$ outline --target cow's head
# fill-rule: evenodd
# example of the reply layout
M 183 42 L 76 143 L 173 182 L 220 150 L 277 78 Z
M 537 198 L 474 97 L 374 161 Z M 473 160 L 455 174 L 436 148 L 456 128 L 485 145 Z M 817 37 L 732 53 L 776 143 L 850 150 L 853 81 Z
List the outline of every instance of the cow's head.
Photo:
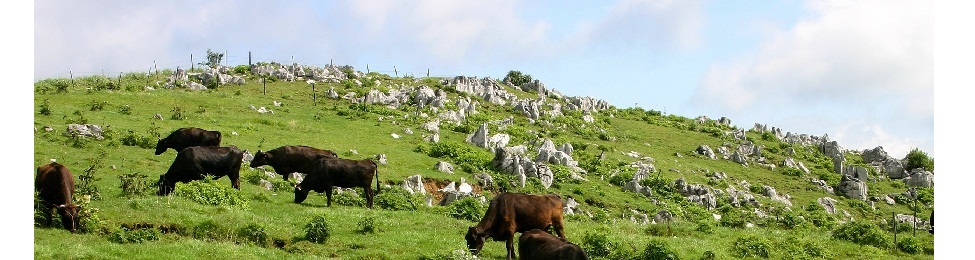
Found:
M 80 207 L 76 205 L 70 204 L 62 204 L 56 206 L 58 214 L 61 216 L 62 223 L 64 228 L 72 232 L 76 232 L 78 227 L 80 224 L 78 213 Z
M 477 255 L 481 250 L 488 235 L 488 234 L 484 233 L 480 231 L 475 227 L 470 227 L 469 230 L 465 236 L 465 238 L 469 250 L 473 255 Z
M 165 139 L 159 139 L 156 146 L 155 155 L 160 155 L 166 151 L 169 147 L 169 143 L 168 143 L 167 139 L 163 138 Z
M 294 193 L 295 193 L 294 203 L 301 203 L 306 199 L 309 192 L 310 191 L 306 189 L 302 189 L 300 184 L 294 186 L 295 187 Z
M 258 150 L 256 154 L 254 156 L 250 163 L 250 167 L 253 168 L 259 167 L 261 166 L 268 165 L 268 162 L 271 157 L 271 155 Z
M 173 191 L 174 189 L 174 183 L 170 182 L 166 180 L 165 175 L 160 175 L 159 182 L 158 180 L 157 184 L 159 188 L 157 192 L 158 197 L 159 196 L 163 196 L 167 195 Z

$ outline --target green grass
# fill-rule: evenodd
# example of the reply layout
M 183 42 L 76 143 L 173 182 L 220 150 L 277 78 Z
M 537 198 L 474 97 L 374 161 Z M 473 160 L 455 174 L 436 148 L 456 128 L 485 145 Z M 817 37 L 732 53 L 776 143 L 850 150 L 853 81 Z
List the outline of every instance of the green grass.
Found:
M 222 146 L 233 145 L 254 153 L 288 145 L 304 145 L 333 150 L 342 157 L 361 159 L 384 153 L 390 163 L 378 167 L 381 183 L 398 187 L 407 176 L 420 174 L 429 182 L 445 184 L 463 178 L 473 183 L 472 173 L 457 168 L 454 175 L 433 170 L 436 162 L 458 158 L 435 158 L 414 149 L 423 145 L 421 124 L 431 119 L 418 118 L 414 108 L 389 109 L 379 105 L 350 107 L 349 101 L 324 98 L 324 91 L 333 86 L 341 94 L 349 91 L 366 92 L 343 84 L 318 83 L 317 103 L 313 103 L 311 89 L 303 82 L 268 82 L 266 96 L 262 85 L 251 76 L 244 86 L 225 86 L 205 91 L 167 90 L 142 91 L 145 79 L 126 76 L 118 90 L 99 89 L 88 91 L 84 84 L 107 84 L 104 79 L 77 80 L 76 85 L 34 93 L 34 165 L 46 164 L 52 158 L 67 166 L 78 178 L 102 152 L 105 156 L 94 172 L 103 199 L 91 202 L 108 231 L 135 222 L 177 226 L 190 230 L 202 223 L 214 223 L 229 232 L 216 241 L 204 241 L 187 234 L 163 233 L 158 240 L 123 244 L 111 242 L 104 233 L 71 234 L 62 229 L 34 227 L 34 258 L 164 259 L 205 257 L 249 259 L 339 258 L 344 259 L 442 259 L 466 247 L 462 236 L 475 222 L 451 218 L 446 207 L 421 207 L 414 211 L 397 211 L 337 205 L 327 208 L 324 194 L 312 193 L 304 203 L 294 205 L 292 192 L 270 192 L 242 180 L 240 193 L 249 200 L 246 208 L 204 205 L 176 196 L 139 195 L 123 197 L 118 176 L 135 172 L 146 175 L 150 183 L 166 171 L 177 153 L 171 150 L 156 157 L 153 149 L 122 145 L 120 139 L 130 133 L 154 140 L 180 127 L 194 126 L 223 132 Z M 816 163 L 824 157 L 813 148 L 795 147 L 801 155 L 795 157 L 814 172 L 797 177 L 752 164 L 746 167 L 724 159 L 711 160 L 693 153 L 703 143 L 715 149 L 725 143 L 737 144 L 733 139 L 710 133 L 714 129 L 694 126 L 692 120 L 675 116 L 647 116 L 627 110 L 614 109 L 593 113 L 597 123 L 583 124 L 576 118 L 549 119 L 553 127 L 531 124 L 524 116 L 513 113 L 511 108 L 479 100 L 477 119 L 499 120 L 514 115 L 514 124 L 509 132 L 517 142 L 533 141 L 539 136 L 550 138 L 557 144 L 574 143 L 576 160 L 595 157 L 605 150 L 606 159 L 585 176 L 589 182 L 559 181 L 546 191 L 537 181 L 515 191 L 569 195 L 581 204 L 578 208 L 595 216 L 568 216 L 565 230 L 570 241 L 582 245 L 586 233 L 602 233 L 634 255 L 640 253 L 655 238 L 684 259 L 696 259 L 711 251 L 717 259 L 736 258 L 735 240 L 750 235 L 764 238 L 770 246 L 769 259 L 799 259 L 816 257 L 795 252 L 803 247 L 828 251 L 831 258 L 882 259 L 932 259 L 932 254 L 911 254 L 833 239 L 828 228 L 812 228 L 791 230 L 763 224 L 775 221 L 756 219 L 760 227 L 743 229 L 715 226 L 710 234 L 695 230 L 700 225 L 683 213 L 704 210 L 683 200 L 656 194 L 652 198 L 626 191 L 608 182 L 614 171 L 634 171 L 624 165 L 637 160 L 622 154 L 631 151 L 653 158 L 660 175 L 670 183 L 680 177 L 692 184 L 707 184 L 706 172 L 726 172 L 729 184 L 738 188 L 739 181 L 775 187 L 779 194 L 791 194 L 794 212 L 822 197 L 834 197 L 853 217 L 878 220 L 890 217 L 891 213 L 911 214 L 908 206 L 876 203 L 877 210 L 863 216 L 847 204 L 849 200 L 818 190 L 808 179 L 833 170 Z M 632 209 L 651 215 L 666 208 L 678 217 L 671 225 L 672 236 L 659 236 L 660 227 L 649 228 L 629 221 Z M 76 142 L 62 134 L 68 124 L 79 122 L 100 125 L 110 134 L 107 139 Z M 313 217 L 327 215 L 331 236 L 325 244 L 306 243 L 303 228 Z M 250 245 L 232 232 L 255 224 L 260 225 L 271 239 L 282 241 L 285 247 Z M 372 78 L 381 80 L 383 88 L 399 84 L 441 88 L 437 78 L 422 78 L 420 82 L 373 73 Z M 464 144 L 465 132 L 456 132 L 447 123 L 441 123 L 441 141 Z M 505 257 L 504 242 L 487 242 L 481 258 L 498 259 Z M 904 188 L 887 180 L 871 185 L 871 195 L 903 192 Z M 748 138 L 765 147 L 780 147 L 779 142 L 763 140 L 759 134 L 748 132 Z M 917 237 L 920 245 L 933 248 L 932 236 L 919 230 Z M 776 154 L 765 148 L 766 157 L 780 164 L 785 157 L 781 148 Z M 374 219 L 374 233 L 361 233 L 360 221 Z M 785 207 L 755 193 L 767 213 L 771 207 Z M 513 179 L 491 169 L 483 169 L 498 180 Z M 478 186 L 474 189 L 490 197 L 498 190 Z M 275 114 L 259 114 L 249 106 L 270 108 Z M 536 95 L 507 88 L 521 98 Z M 170 119 L 177 106 L 184 120 Z M 230 186 L 227 177 L 213 183 Z M 241 175 L 255 171 L 244 165 Z M 452 101 L 459 94 L 447 88 Z M 396 118 L 379 121 L 378 117 L 390 115 Z M 284 106 L 274 106 L 271 101 L 283 102 Z M 493 124 L 490 134 L 499 133 Z M 42 131 L 48 125 L 56 131 Z M 39 114 L 43 107 L 50 115 Z M 415 134 L 403 133 L 409 127 Z M 437 114 L 424 110 L 432 118 Z M 153 119 L 157 113 L 165 119 Z M 91 111 L 93 104 L 102 108 Z

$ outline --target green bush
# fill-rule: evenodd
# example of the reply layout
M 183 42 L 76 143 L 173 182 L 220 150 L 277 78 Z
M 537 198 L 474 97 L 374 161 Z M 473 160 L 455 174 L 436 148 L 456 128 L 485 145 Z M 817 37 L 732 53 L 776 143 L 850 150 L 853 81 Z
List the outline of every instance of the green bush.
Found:
M 197 239 L 208 241 L 233 241 L 234 236 L 233 231 L 229 228 L 219 223 L 212 220 L 206 220 L 193 227 L 190 232 L 190 236 Z
M 873 223 L 865 220 L 854 220 L 838 226 L 833 232 L 832 237 L 836 239 L 849 241 L 861 245 L 869 245 L 884 249 L 892 247 L 892 242 L 890 238 L 884 234 L 884 232 L 880 227 Z
M 488 207 L 473 197 L 467 197 L 460 200 L 455 201 L 448 205 L 448 216 L 458 219 L 478 222 L 484 215 Z
M 907 236 L 897 242 L 897 248 L 904 252 L 911 254 L 915 254 L 922 253 L 924 249 L 920 242 L 915 237 Z
M 803 171 L 799 169 L 795 168 L 785 167 L 780 167 L 782 175 L 783 174 L 784 175 L 796 177 L 802 177 L 803 175 Z
M 139 229 L 131 230 L 124 228 L 120 228 L 115 230 L 108 235 L 108 240 L 112 242 L 121 244 L 130 243 L 140 243 L 148 241 L 157 241 L 161 235 L 161 233 L 158 229 L 154 228 Z
M 349 206 L 356 207 L 361 207 L 366 205 L 366 201 L 363 197 L 356 195 L 359 193 L 344 192 L 340 193 L 333 193 L 333 202 L 339 205 Z
M 364 218 L 357 223 L 357 224 L 359 228 L 357 231 L 362 234 L 366 234 L 367 233 L 372 234 L 377 232 L 378 231 L 378 227 L 377 221 L 375 217 L 370 216 Z
M 325 215 L 321 215 L 313 218 L 310 222 L 306 224 L 304 228 L 305 232 L 305 240 L 312 242 L 322 244 L 326 243 L 330 236 L 330 228 L 327 219 Z
M 251 223 L 238 230 L 237 235 L 245 241 L 245 242 L 260 246 L 265 247 L 271 243 L 270 237 L 265 230 L 265 227 L 261 225 L 253 223 Z
M 908 171 L 918 168 L 921 168 L 927 171 L 934 171 L 934 159 L 928 156 L 928 154 L 924 152 L 917 148 L 913 148 L 906 156 L 906 163 L 904 166 L 905 170 Z
M 502 81 L 507 82 L 514 86 L 521 86 L 532 81 L 533 80 L 531 75 L 522 73 L 522 72 L 515 70 L 511 70 L 505 76 Z
M 149 176 L 136 172 L 130 173 L 124 173 L 119 175 L 121 194 L 121 196 L 125 196 L 142 195 L 150 193 L 151 186 L 150 182 L 146 178 Z
M 679 260 L 680 258 L 676 252 L 673 249 L 669 248 L 666 242 L 662 240 L 656 239 L 652 239 L 647 245 L 644 250 L 636 259 L 643 259 L 654 260 L 658 259 L 667 260 Z
M 401 187 L 395 186 L 384 190 L 374 197 L 374 201 L 375 205 L 382 209 L 393 210 L 400 210 L 411 211 L 415 210 L 424 203 L 424 198 L 418 194 L 412 194 Z
M 47 116 L 49 116 L 53 113 L 52 112 L 50 109 L 50 103 L 48 99 L 45 99 L 41 105 L 39 105 L 39 114 Z
M 611 240 L 605 233 L 599 232 L 586 232 L 584 236 L 582 245 L 580 245 L 586 253 L 589 256 L 594 259 L 631 259 L 635 254 L 632 249 L 619 242 Z
M 198 203 L 205 205 L 216 206 L 226 206 L 245 210 L 249 209 L 247 200 L 243 194 L 238 190 L 226 185 L 220 185 L 208 176 L 202 180 L 194 181 L 187 183 L 176 182 L 174 193 L 175 196 L 186 198 Z
M 755 235 L 746 235 L 735 240 L 734 244 L 732 246 L 732 251 L 737 256 L 743 258 L 754 257 L 765 258 L 769 257 L 772 246 L 768 240 Z

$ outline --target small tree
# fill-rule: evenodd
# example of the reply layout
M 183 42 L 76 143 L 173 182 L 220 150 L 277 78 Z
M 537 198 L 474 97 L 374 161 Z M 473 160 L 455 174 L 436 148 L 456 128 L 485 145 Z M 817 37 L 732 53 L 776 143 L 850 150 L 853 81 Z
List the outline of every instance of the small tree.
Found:
M 209 48 L 207 51 L 207 58 L 205 62 L 198 63 L 201 65 L 208 66 L 212 68 L 217 68 L 221 62 L 223 58 L 224 54 L 215 52 L 212 52 Z
M 907 154 L 906 158 L 906 163 L 905 168 L 909 171 L 918 168 L 922 168 L 927 171 L 934 171 L 934 162 L 933 158 L 929 157 L 928 154 L 915 147 Z
M 510 70 L 503 80 L 503 82 L 508 83 L 514 86 L 520 86 L 524 84 L 528 83 L 532 81 L 531 75 L 527 74 L 523 74 L 522 72 L 515 70 Z

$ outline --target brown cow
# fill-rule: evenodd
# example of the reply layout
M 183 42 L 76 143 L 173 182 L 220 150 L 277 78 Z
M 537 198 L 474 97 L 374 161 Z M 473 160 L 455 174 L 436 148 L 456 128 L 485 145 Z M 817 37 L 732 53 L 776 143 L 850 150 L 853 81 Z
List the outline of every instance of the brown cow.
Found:
M 52 220 L 51 209 L 56 207 L 61 219 L 64 228 L 76 233 L 79 222 L 78 211 L 79 213 L 79 207 L 73 203 L 72 198 L 74 191 L 74 182 L 72 173 L 64 166 L 55 162 L 38 167 L 35 182 L 35 191 L 39 192 L 39 196 L 41 201 L 39 206 L 43 213 L 47 225 L 50 226 Z
M 480 252 L 487 237 L 491 237 L 496 241 L 506 240 L 507 259 L 513 259 L 515 255 L 513 242 L 515 233 L 536 229 L 546 230 L 552 226 L 560 238 L 565 238 L 563 228 L 563 202 L 557 194 L 537 195 L 518 193 L 501 193 L 491 200 L 490 204 L 482 220 L 475 227 L 470 227 L 465 237 L 469 250 L 476 255 Z
M 338 158 L 337 154 L 329 150 L 323 150 L 306 146 L 281 146 L 281 147 L 263 152 L 258 150 L 251 162 L 249 167 L 254 168 L 265 165 L 269 165 L 279 174 L 283 175 L 284 180 L 288 180 L 290 173 L 298 172 L 308 174 L 316 163 L 320 158 Z
M 552 235 L 544 231 L 538 229 L 535 229 L 524 232 L 519 239 L 518 252 L 521 258 L 525 260 L 545 260 L 549 259 L 556 260 L 587 260 L 589 259 L 585 252 L 581 247 L 566 240 Z
M 195 180 L 201 180 L 205 178 L 205 174 L 212 174 L 214 180 L 227 175 L 230 178 L 232 185 L 235 189 L 240 189 L 239 178 L 239 172 L 242 162 L 243 152 L 234 146 L 226 147 L 204 146 L 196 146 L 186 148 L 179 152 L 167 172 L 163 175 L 161 175 L 158 184 L 159 190 L 156 194 L 162 196 L 168 194 L 174 190 L 176 181 L 185 183 Z
M 218 131 L 210 131 L 193 127 L 179 128 L 165 138 L 158 140 L 155 155 L 160 155 L 170 148 L 174 149 L 177 153 L 188 147 L 197 146 L 219 146 L 221 141 L 221 133 Z
M 362 187 L 366 196 L 368 208 L 373 208 L 373 200 L 375 195 L 370 185 L 375 175 L 376 181 L 376 192 L 380 190 L 377 164 L 370 159 L 356 160 L 337 158 L 321 158 L 315 164 L 311 171 L 306 176 L 301 183 L 295 186 L 295 203 L 302 203 L 306 198 L 309 191 L 313 190 L 319 193 L 325 192 L 327 197 L 327 206 L 331 206 L 333 186 L 344 187 L 342 188 Z

